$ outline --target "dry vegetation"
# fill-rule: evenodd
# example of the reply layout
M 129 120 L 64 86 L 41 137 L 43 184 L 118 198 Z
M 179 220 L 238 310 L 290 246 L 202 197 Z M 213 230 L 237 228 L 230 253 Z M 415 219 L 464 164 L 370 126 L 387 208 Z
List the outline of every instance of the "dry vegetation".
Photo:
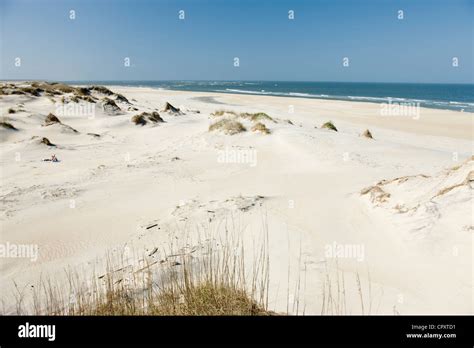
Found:
M 346 274 L 339 268 L 338 259 L 331 265 L 333 269 L 331 272 L 326 265 L 326 269 L 322 295 L 322 300 L 321 315 L 343 315 L 354 314 L 347 308 L 347 296 L 349 291 L 346 287 Z M 369 271 L 367 268 L 367 292 L 362 286 L 360 276 L 358 270 L 355 274 L 355 279 L 357 295 L 360 301 L 360 313 L 365 314 L 376 314 L 378 311 L 377 307 L 374 312 L 374 299 L 372 295 L 372 285 Z
M 373 136 L 371 132 L 369 131 L 371 130 L 366 129 L 361 135 L 361 136 L 366 138 L 373 139 Z
M 121 108 L 118 106 L 117 105 L 114 100 L 110 99 L 111 98 L 104 97 L 101 102 L 102 107 L 105 113 L 110 114 L 108 115 L 113 115 L 117 114 L 121 112 Z
M 62 83 L 50 82 L 29 82 L 31 83 L 21 85 L 11 84 L 3 84 L 0 89 L 0 95 L 31 95 L 29 96 L 39 97 L 43 95 L 53 98 L 57 96 L 61 96 L 60 102 L 64 103 L 71 102 L 77 103 L 82 100 L 91 103 L 95 103 L 100 99 L 92 94 L 94 93 L 107 96 L 115 96 L 115 101 L 123 103 L 130 104 L 127 98 L 120 94 L 114 92 L 103 86 L 79 87 L 70 86 Z
M 253 122 L 265 121 L 269 121 L 276 122 L 270 116 L 265 113 L 261 112 L 257 113 L 241 113 L 240 116 L 241 117 L 249 120 Z
M 213 116 L 218 117 L 226 115 L 238 116 L 238 114 L 236 112 L 227 110 L 218 110 L 211 114 L 211 116 Z
M 45 137 L 41 137 L 39 140 L 39 143 L 42 144 L 49 146 L 55 147 L 56 145 L 52 143 L 51 143 L 49 139 Z
M 370 195 L 370 200 L 374 203 L 383 203 L 387 201 L 391 196 L 391 194 L 383 190 L 380 186 L 376 185 L 375 185 L 363 189 L 362 191 L 361 189 L 361 195 L 371 194 Z
M 166 102 L 165 106 L 162 111 L 165 112 L 167 112 L 174 115 L 181 115 L 183 114 L 180 109 L 175 107 L 171 104 L 168 102 Z
M 170 249 L 163 260 L 151 262 L 126 274 L 121 271 L 135 267 L 123 258 L 108 257 L 106 273 L 98 276 L 94 271 L 93 279 L 87 279 L 72 271 L 67 271 L 67 284 L 59 285 L 50 280 L 42 279 L 39 285 L 35 287 L 31 302 L 27 304 L 24 297 L 24 290 L 16 285 L 16 314 L 33 313 L 37 315 L 270 315 L 275 314 L 268 310 L 268 277 L 269 271 L 268 250 L 264 246 L 259 250 L 252 266 L 246 268 L 243 256 L 244 254 L 241 242 L 235 243 L 227 239 L 219 243 L 207 243 L 204 247 L 204 254 L 198 260 L 180 249 Z
M 93 96 L 87 95 L 81 96 L 75 95 L 70 99 L 76 103 L 80 101 L 78 100 L 83 100 L 90 103 L 96 103 L 97 98 L 96 100 Z
M 48 126 L 57 123 L 61 123 L 61 122 L 54 114 L 50 113 L 46 116 L 44 123 L 43 122 L 43 126 Z
M 244 255 L 248 256 L 249 250 L 245 250 L 241 239 L 227 230 L 222 238 L 214 238 L 208 234 L 201 236 L 197 244 L 202 252 L 200 256 L 193 255 L 188 241 L 182 241 L 186 247 L 173 246 L 166 252 L 162 253 L 156 249 L 136 259 L 149 260 L 137 265 L 122 255 L 108 255 L 105 272 L 93 272 L 92 276 L 82 276 L 76 271 L 67 270 L 66 282 L 57 283 L 50 279 L 41 278 L 38 284 L 32 287 L 32 299 L 25 301 L 25 292 L 31 290 L 29 285 L 22 288 L 15 283 L 16 314 L 55 315 L 150 315 L 167 316 L 244 315 L 248 316 L 285 315 L 270 310 L 268 305 L 270 264 L 268 250 L 268 229 L 265 224 L 263 239 L 250 252 L 251 258 L 245 261 Z M 346 301 L 346 294 L 354 291 L 354 287 L 346 289 L 345 273 L 338 268 L 337 258 L 334 269 L 332 261 L 328 261 L 321 295 L 321 314 L 351 314 L 352 310 L 366 314 L 372 314 L 372 296 L 370 278 L 368 273 L 368 288 L 363 288 L 358 272 L 356 274 L 356 294 L 360 299 L 360 309 L 348 308 Z M 287 313 L 305 314 L 304 299 L 301 299 L 301 273 L 293 290 L 296 295 L 292 300 L 287 296 Z M 153 261 L 148 257 L 157 253 L 161 256 Z M 288 283 L 288 295 L 291 288 Z
M 254 122 L 267 121 L 276 122 L 275 120 L 265 113 L 261 112 L 255 113 L 240 113 L 240 114 L 234 111 L 221 109 L 222 110 L 217 110 L 213 113 L 210 115 L 216 117 L 227 116 L 240 117 L 247 120 Z
M 270 131 L 262 121 L 266 121 L 277 122 L 265 113 L 260 112 L 258 113 L 238 113 L 234 111 L 221 109 L 222 110 L 217 110 L 210 116 L 222 118 L 220 120 L 212 124 L 209 128 L 210 131 L 216 130 L 220 130 L 227 134 L 231 135 L 246 131 L 245 126 L 237 120 L 240 118 L 254 123 L 250 130 L 256 132 L 260 132 L 264 134 L 270 134 Z
M 110 96 L 114 94 L 112 91 L 107 88 L 103 86 L 97 86 L 93 85 L 95 86 L 90 87 L 90 89 L 104 95 Z
M 222 119 L 214 123 L 209 126 L 209 131 L 221 131 L 228 135 L 232 135 L 246 131 L 246 128 L 240 122 L 230 119 Z
M 180 294 L 181 300 L 176 301 L 176 296 L 171 292 L 166 292 L 160 295 L 156 305 L 152 314 L 165 315 L 266 315 L 270 314 L 265 308 L 249 297 L 249 295 L 243 290 L 226 285 L 218 285 L 211 283 L 203 283 L 183 289 Z
M 142 126 L 147 124 L 147 121 L 145 117 L 141 114 L 139 115 L 134 115 L 131 119 L 132 122 L 136 125 L 140 125 Z
M 14 130 L 19 130 L 15 127 L 10 123 L 5 121 L 1 121 L 0 124 L 1 127 L 5 129 Z
M 470 171 L 466 177 L 465 180 L 460 183 L 449 186 L 442 189 L 434 196 L 432 197 L 435 198 L 444 195 L 448 193 L 454 189 L 464 186 L 468 186 L 470 187 L 472 182 L 474 181 L 474 171 Z
M 270 134 L 270 130 L 264 124 L 260 122 L 258 122 L 252 127 L 252 131 L 256 132 L 260 132 L 264 134 Z
M 131 120 L 135 125 L 145 125 L 149 122 L 156 123 L 161 123 L 165 122 L 161 117 L 158 112 L 154 111 L 152 113 L 144 112 L 140 114 L 133 116 Z
M 325 123 L 320 127 L 324 129 L 328 129 L 334 131 L 336 131 L 337 133 L 338 130 L 334 124 L 333 125 L 332 121 L 329 121 Z
M 131 104 L 127 98 L 121 94 L 117 93 L 114 95 L 116 96 L 116 100 L 123 103 L 130 104 Z

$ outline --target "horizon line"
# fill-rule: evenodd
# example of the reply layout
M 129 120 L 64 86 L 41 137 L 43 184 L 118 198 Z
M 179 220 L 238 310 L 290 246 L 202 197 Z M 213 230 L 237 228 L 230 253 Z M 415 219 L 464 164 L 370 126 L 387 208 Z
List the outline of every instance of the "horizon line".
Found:
M 242 80 L 220 79 L 211 79 L 207 80 L 203 79 L 166 79 L 162 80 L 158 79 L 136 80 L 117 80 L 101 79 L 93 80 L 95 79 L 88 80 L 84 79 L 74 80 L 39 79 L 0 79 L 0 81 L 26 82 L 31 81 L 60 82 L 136 82 L 287 82 L 310 83 L 343 83 L 366 84 L 415 84 L 438 85 L 474 85 L 474 82 L 435 82 L 391 82 L 369 81 L 326 81 L 304 80 Z

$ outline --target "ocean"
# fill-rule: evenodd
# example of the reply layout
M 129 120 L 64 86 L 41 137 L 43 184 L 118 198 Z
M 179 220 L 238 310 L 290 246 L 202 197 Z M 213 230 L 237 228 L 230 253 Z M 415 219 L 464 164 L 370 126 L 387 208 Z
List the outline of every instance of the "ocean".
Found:
M 452 110 L 464 112 L 474 112 L 474 84 L 425 84 L 403 83 L 363 83 L 341 82 L 300 82 L 278 81 L 86 81 L 68 81 L 68 83 L 81 84 L 97 84 L 131 86 L 141 86 L 162 89 L 209 92 L 230 93 L 292 97 L 356 101 L 382 103 L 409 103 L 423 107 Z

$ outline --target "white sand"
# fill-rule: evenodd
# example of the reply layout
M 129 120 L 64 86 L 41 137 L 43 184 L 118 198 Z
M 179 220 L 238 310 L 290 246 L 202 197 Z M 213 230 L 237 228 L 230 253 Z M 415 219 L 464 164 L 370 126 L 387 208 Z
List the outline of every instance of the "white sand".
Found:
M 464 162 L 472 156 L 473 114 L 420 108 L 420 117 L 381 116 L 379 104 L 296 98 L 171 91 L 109 86 L 112 90 L 126 96 L 139 110 L 114 116 L 106 115 L 98 105 L 93 120 L 83 116 L 58 116 L 62 122 L 79 131 L 75 133 L 60 125 L 41 126 L 46 115 L 55 111 L 55 104 L 46 97 L 4 96 L 0 99 L 1 112 L 19 131 L 1 130 L 1 243 L 38 244 L 39 256 L 36 262 L 21 258 L 1 258 L 0 290 L 6 312 L 13 310 L 13 280 L 27 293 L 41 275 L 60 276 L 66 267 L 81 267 L 88 270 L 111 249 L 133 245 L 134 250 L 152 249 L 166 243 L 172 230 L 178 239 L 211 222 L 217 225 L 231 216 L 249 247 L 262 233 L 262 218 L 268 226 L 270 257 L 270 308 L 279 311 L 297 311 L 293 304 L 299 298 L 299 312 L 320 314 L 326 270 L 334 276 L 335 261 L 328 257 L 327 248 L 335 242 L 347 246 L 363 246 L 363 260 L 345 255 L 338 258 L 338 268 L 344 273 L 347 296 L 347 313 L 362 313 L 362 308 L 357 290 L 356 273 L 361 277 L 365 313 L 389 314 L 442 313 L 472 313 L 472 230 L 472 189 L 469 182 L 435 198 L 442 188 L 462 183 L 472 168 L 473 161 Z M 219 108 L 239 112 L 265 112 L 278 122 L 264 122 L 272 133 L 267 135 L 250 132 L 251 121 L 244 121 L 247 132 L 231 136 L 209 131 L 210 114 Z M 156 125 L 136 126 L 130 122 L 131 117 L 142 111 L 161 110 L 166 101 L 181 108 L 186 115 L 175 116 L 160 112 L 166 123 Z M 416 177 L 380 186 L 390 196 L 385 202 L 371 201 L 371 194 L 361 195 L 361 190 L 383 180 L 424 173 L 430 178 Z M 245 163 L 219 163 L 220 150 L 242 154 L 242 150 L 256 150 L 256 166 Z M 57 148 L 35 143 L 31 136 L 46 136 Z M 22 102 L 26 111 L 7 115 L 6 110 Z M 331 119 L 340 132 L 318 128 Z M 62 162 L 56 163 L 41 161 L 54 153 Z M 367 128 L 373 133 L 373 140 L 358 136 Z M 444 170 L 463 163 L 462 168 L 450 172 Z M 156 222 L 160 228 L 143 229 Z M 88 132 L 100 134 L 100 138 L 91 137 Z M 300 278 L 300 291 L 294 290 Z M 125 111 L 128 105 L 117 103 Z

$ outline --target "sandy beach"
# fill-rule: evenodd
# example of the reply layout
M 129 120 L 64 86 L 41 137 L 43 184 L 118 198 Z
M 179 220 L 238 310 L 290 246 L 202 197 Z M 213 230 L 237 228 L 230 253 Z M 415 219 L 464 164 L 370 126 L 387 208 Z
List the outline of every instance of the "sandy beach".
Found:
M 346 295 L 345 314 L 472 314 L 473 244 L 472 198 L 473 164 L 473 113 L 419 108 L 417 115 L 383 115 L 381 104 L 330 100 L 201 92 L 186 92 L 137 87 L 105 86 L 115 94 L 107 96 L 98 90 L 91 91 L 94 102 L 81 99 L 74 101 L 69 93 L 35 96 L 28 94 L 3 94 L 0 99 L 3 121 L 1 131 L 1 244 L 37 245 L 37 259 L 10 257 L 1 259 L 0 293 L 5 313 L 15 313 L 15 284 L 24 291 L 25 301 L 42 276 L 64 281 L 64 269 L 79 269 L 87 275 L 100 266 L 108 253 L 132 249 L 131 264 L 143 254 L 149 255 L 174 240 L 193 249 L 192 241 L 205 230 L 219 234 L 227 229 L 243 240 L 247 251 L 258 245 L 264 233 L 268 236 L 269 266 L 269 308 L 278 312 L 317 314 L 322 313 L 322 297 L 328 277 L 344 276 Z M 228 134 L 226 128 L 210 130 L 209 126 L 224 119 L 242 126 L 235 134 Z M 338 131 L 320 127 L 330 120 Z M 103 102 L 104 98 L 112 99 L 119 110 Z M 60 120 L 44 121 L 51 112 Z M 164 109 L 167 102 L 180 111 Z M 54 153 L 59 162 L 48 161 Z M 372 138 L 362 135 L 368 129 Z M 131 119 L 144 112 L 143 118 Z M 53 146 L 44 143 L 46 137 Z

